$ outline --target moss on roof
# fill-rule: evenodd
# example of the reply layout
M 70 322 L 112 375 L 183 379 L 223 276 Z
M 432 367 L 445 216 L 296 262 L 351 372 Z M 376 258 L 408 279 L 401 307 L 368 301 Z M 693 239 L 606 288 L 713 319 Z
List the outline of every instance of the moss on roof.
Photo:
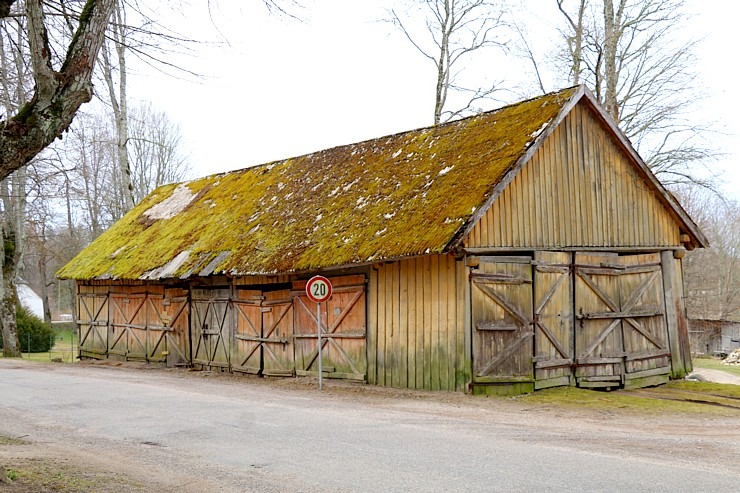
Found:
M 411 131 L 250 168 L 159 187 L 58 272 L 58 277 L 80 279 L 129 279 L 183 277 L 224 273 L 234 275 L 285 273 L 431 253 L 442 253 L 454 235 L 469 222 L 472 214 L 485 203 L 495 185 L 512 168 L 543 129 L 550 123 L 577 89 L 572 88 L 447 124 Z

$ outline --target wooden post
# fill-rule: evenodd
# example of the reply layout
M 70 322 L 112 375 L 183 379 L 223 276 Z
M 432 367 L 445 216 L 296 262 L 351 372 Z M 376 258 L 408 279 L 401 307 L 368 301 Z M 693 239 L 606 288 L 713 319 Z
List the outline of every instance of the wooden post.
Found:
M 679 331 L 679 318 L 683 316 L 683 303 L 680 295 L 678 275 L 672 251 L 663 251 L 661 254 L 661 263 L 663 279 L 668 339 L 671 355 L 671 364 L 672 368 L 671 377 L 675 379 L 682 378 L 688 373 L 682 357 L 680 336 Z

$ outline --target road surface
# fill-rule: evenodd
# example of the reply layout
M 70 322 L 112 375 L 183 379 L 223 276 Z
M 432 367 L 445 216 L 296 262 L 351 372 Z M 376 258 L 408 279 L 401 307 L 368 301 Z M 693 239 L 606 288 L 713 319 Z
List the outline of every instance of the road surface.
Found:
M 148 491 L 299 492 L 397 492 L 666 491 L 677 492 L 722 491 L 735 485 L 740 474 L 740 418 L 642 417 L 595 411 L 574 412 L 522 405 L 514 399 L 489 399 L 456 394 L 398 391 L 329 382 L 321 393 L 310 380 L 272 381 L 199 372 L 155 370 L 97 365 L 42 365 L 13 360 L 0 360 L 0 435 L 25 437 L 33 447 L 0 447 L 0 464 L 14 454 L 34 454 L 124 476 Z

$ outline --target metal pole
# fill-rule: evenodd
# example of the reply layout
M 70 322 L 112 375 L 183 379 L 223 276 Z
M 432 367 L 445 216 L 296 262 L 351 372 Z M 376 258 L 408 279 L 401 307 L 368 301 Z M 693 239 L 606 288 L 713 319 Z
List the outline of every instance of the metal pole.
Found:
M 318 338 L 318 358 L 319 384 L 319 390 L 322 390 L 322 379 L 323 375 L 322 362 L 321 332 L 321 304 L 317 302 L 317 316 Z

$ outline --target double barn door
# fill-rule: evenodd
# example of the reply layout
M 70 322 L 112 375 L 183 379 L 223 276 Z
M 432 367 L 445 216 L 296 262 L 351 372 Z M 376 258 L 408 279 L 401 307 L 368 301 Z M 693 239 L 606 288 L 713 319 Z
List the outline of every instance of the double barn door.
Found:
M 480 257 L 476 259 L 477 267 L 471 272 L 471 300 L 474 384 L 522 384 L 534 389 L 563 385 L 577 385 L 583 387 L 628 387 L 667 380 L 671 371 L 664 303 L 660 254 L 615 255 L 557 252 L 536 252 L 534 257 Z
M 228 368 L 234 371 L 274 376 L 309 375 L 318 374 L 318 329 L 316 305 L 305 297 L 305 281 L 293 282 L 292 289 L 267 290 L 203 288 L 192 290 L 192 331 L 193 363 L 207 367 Z M 367 371 L 366 348 L 366 316 L 364 276 L 345 276 L 332 279 L 334 289 L 331 299 L 322 304 L 321 328 L 322 336 L 322 371 L 329 377 L 365 380 Z
M 230 288 L 200 288 L 192 290 L 192 302 L 193 314 L 192 325 L 193 363 L 208 367 L 222 368 L 245 373 L 272 375 L 292 375 L 294 371 L 292 328 L 292 300 L 288 289 L 265 292 L 249 289 L 236 289 L 232 297 Z
M 81 357 L 103 358 L 113 355 L 125 360 L 136 360 L 156 362 L 166 362 L 170 365 L 188 364 L 190 359 L 188 332 L 188 314 L 187 291 L 179 288 L 165 288 L 161 286 L 116 286 L 110 293 L 107 286 L 79 286 L 78 305 Z

